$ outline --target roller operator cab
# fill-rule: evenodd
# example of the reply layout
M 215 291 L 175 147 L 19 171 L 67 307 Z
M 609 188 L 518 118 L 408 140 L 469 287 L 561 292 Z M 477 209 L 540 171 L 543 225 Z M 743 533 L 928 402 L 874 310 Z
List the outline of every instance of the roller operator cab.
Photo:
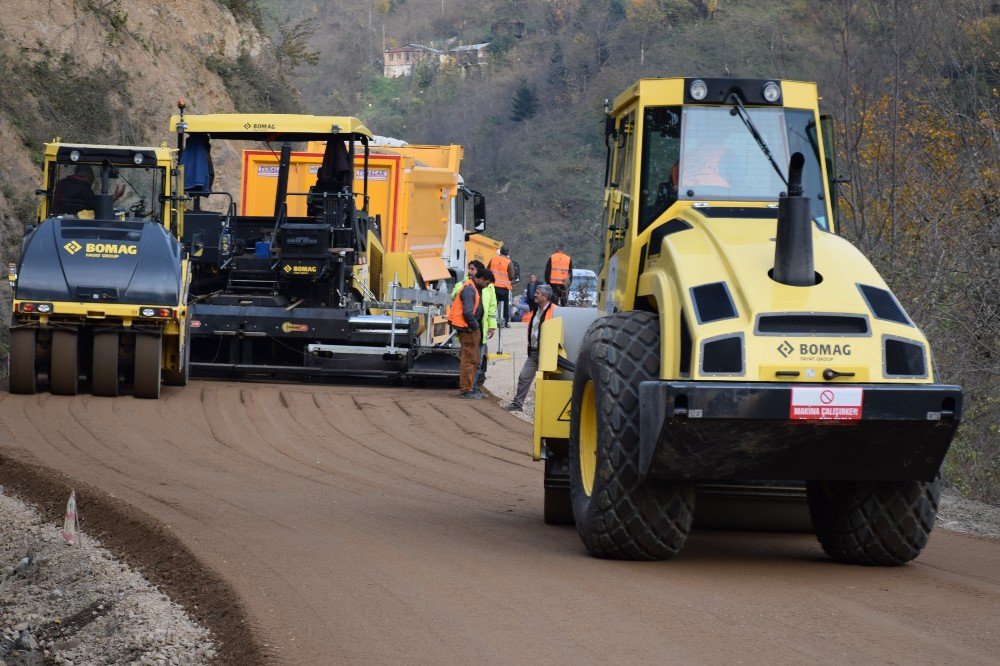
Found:
M 928 342 L 870 263 L 837 232 L 831 128 L 819 112 L 816 85 L 794 80 L 642 79 L 606 106 L 605 230 L 596 310 L 566 312 L 543 327 L 535 418 L 535 459 L 545 458 L 546 522 L 575 522 L 587 550 L 600 558 L 664 559 L 682 548 L 698 503 L 711 500 L 712 490 L 730 490 L 748 508 L 753 499 L 794 496 L 798 488 L 823 549 L 835 560 L 889 566 L 913 560 L 925 545 L 937 510 L 940 468 L 960 418 L 962 389 L 938 384 Z
M 64 144 L 57 142 L 46 144 L 37 223 L 27 225 L 20 255 L 9 276 L 14 291 L 8 385 L 13 393 L 33 393 L 46 384 L 53 394 L 74 395 L 87 384 L 95 395 L 116 396 L 123 384 L 131 384 L 135 397 L 158 398 L 161 384 L 185 385 L 188 377 L 188 339 L 187 316 L 188 264 L 177 238 L 183 233 L 183 212 L 178 206 L 180 176 L 175 151 L 167 148 Z

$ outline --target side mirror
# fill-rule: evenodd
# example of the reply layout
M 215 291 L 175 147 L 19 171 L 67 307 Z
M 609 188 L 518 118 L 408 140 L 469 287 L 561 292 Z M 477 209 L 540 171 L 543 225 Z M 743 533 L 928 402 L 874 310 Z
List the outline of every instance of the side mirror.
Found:
M 616 125 L 614 116 L 610 115 L 605 115 L 605 137 L 616 137 Z

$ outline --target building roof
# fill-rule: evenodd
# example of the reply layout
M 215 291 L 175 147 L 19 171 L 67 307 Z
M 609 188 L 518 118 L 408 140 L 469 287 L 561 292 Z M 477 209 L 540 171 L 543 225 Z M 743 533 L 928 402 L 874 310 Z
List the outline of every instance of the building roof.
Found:
M 402 47 L 385 49 L 385 53 L 417 52 L 427 52 L 437 54 L 443 53 L 441 51 L 432 47 L 418 44 L 409 44 Z
M 464 45 L 452 48 L 449 52 L 460 52 L 465 51 L 480 50 L 490 45 L 487 43 L 479 43 L 481 44 Z

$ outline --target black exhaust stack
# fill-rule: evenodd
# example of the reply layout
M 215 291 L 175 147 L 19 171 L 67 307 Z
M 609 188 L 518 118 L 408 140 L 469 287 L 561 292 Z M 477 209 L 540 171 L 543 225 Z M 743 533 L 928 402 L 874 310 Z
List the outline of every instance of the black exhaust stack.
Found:
M 114 218 L 114 198 L 110 191 L 110 179 L 112 167 L 106 159 L 101 168 L 101 185 L 100 194 L 96 195 L 95 215 L 95 219 L 102 220 L 110 220 Z
M 816 284 L 816 276 L 814 266 L 812 236 L 812 227 L 808 197 L 803 196 L 802 177 L 804 158 L 801 153 L 797 152 L 792 155 L 789 168 L 788 195 L 779 199 L 775 260 L 772 277 L 775 281 L 792 286 L 812 286 Z
M 277 186 L 274 215 L 276 219 L 280 216 L 285 204 L 287 196 L 289 172 L 290 168 L 290 157 L 292 149 L 290 143 L 282 143 L 279 161 L 278 179 Z

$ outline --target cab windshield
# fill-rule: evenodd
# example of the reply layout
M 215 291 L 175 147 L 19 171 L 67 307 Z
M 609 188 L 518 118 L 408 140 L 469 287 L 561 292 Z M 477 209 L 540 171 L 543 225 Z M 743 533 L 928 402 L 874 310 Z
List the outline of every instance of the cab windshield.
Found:
M 716 201 L 763 201 L 776 202 L 786 186 L 740 117 L 732 113 L 730 106 L 691 106 L 682 107 L 650 107 L 645 110 L 643 136 L 642 176 L 640 198 L 640 230 L 649 226 L 676 200 Z M 747 111 L 786 178 L 790 155 L 800 151 L 805 158 L 803 181 L 805 195 L 809 197 L 813 220 L 822 228 L 827 228 L 824 186 L 820 164 L 815 118 L 812 111 L 769 107 L 752 107 Z
M 135 219 L 150 219 L 159 221 L 161 204 L 160 198 L 164 190 L 165 169 L 157 166 L 130 166 L 120 165 L 112 168 L 108 191 L 114 198 L 115 215 Z M 61 215 L 70 214 L 84 217 L 88 215 L 87 211 L 93 211 L 97 194 L 101 193 L 101 164 L 57 163 L 51 166 L 50 182 L 54 184 L 49 204 L 49 215 Z

